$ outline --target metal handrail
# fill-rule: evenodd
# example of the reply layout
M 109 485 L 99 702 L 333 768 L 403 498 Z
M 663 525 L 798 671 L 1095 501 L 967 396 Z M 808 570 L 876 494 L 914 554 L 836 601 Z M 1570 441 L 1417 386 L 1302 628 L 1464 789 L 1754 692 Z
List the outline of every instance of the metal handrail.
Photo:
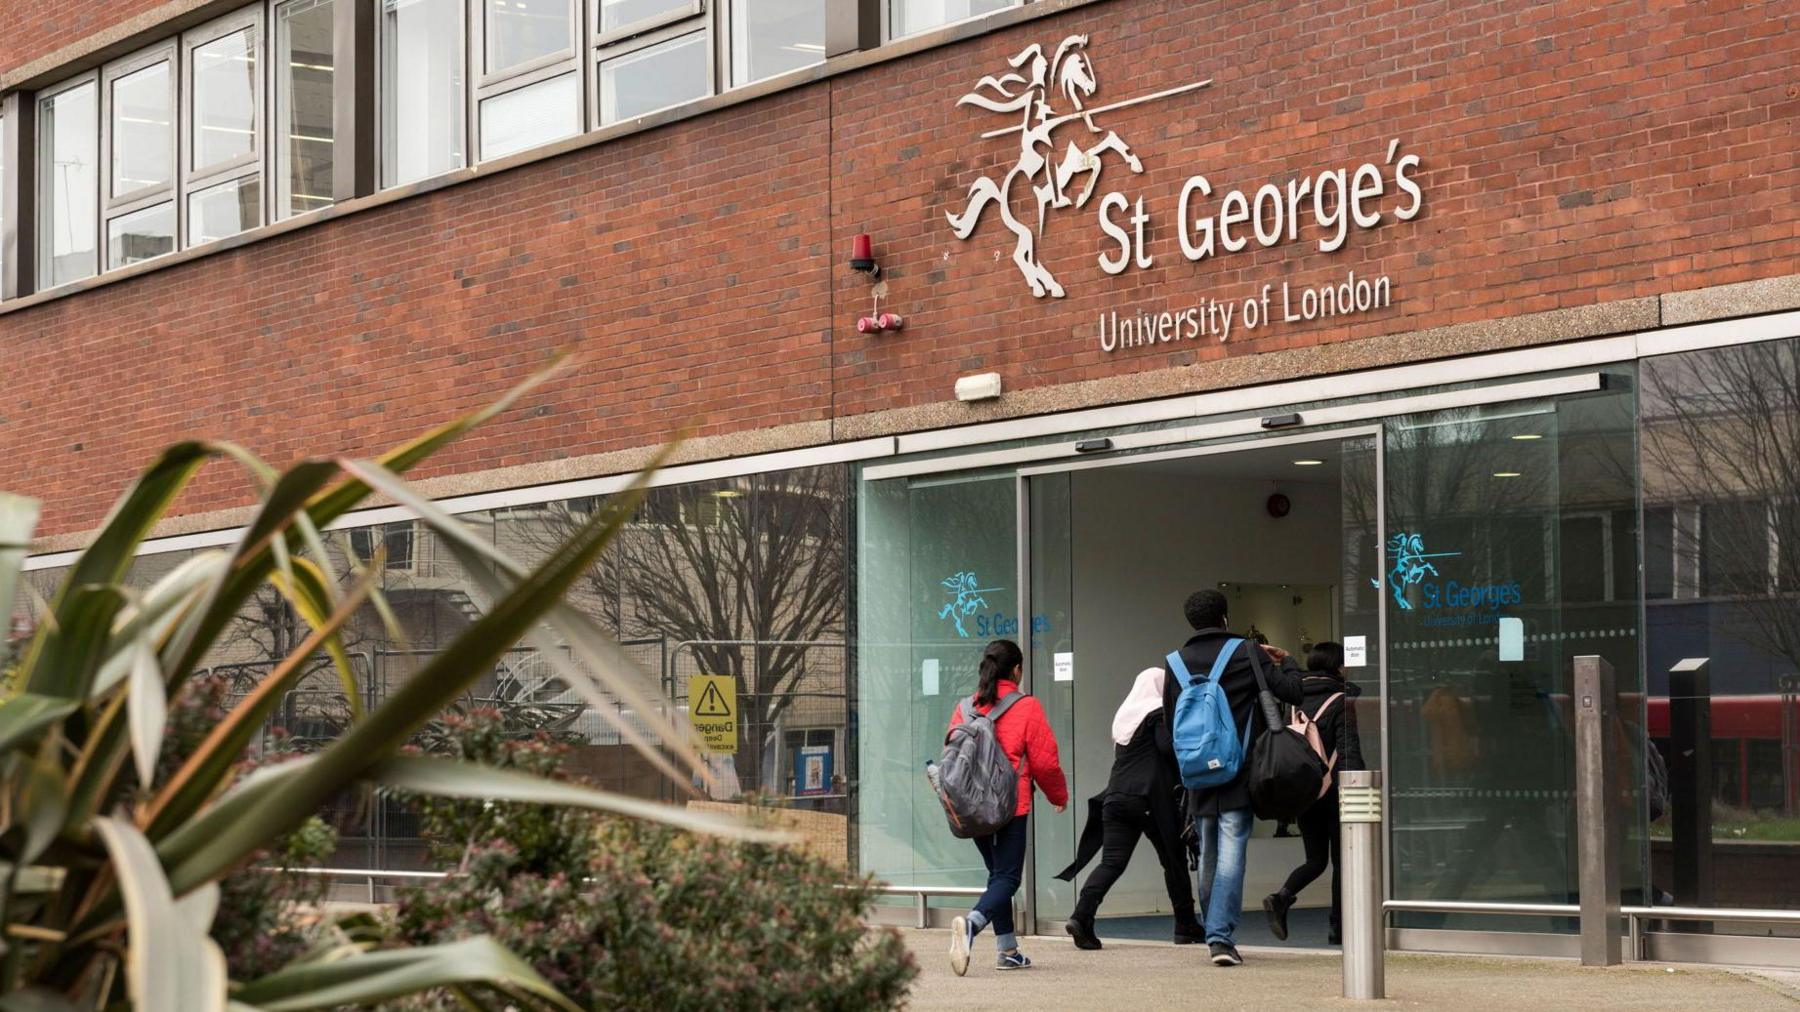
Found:
M 1383 903 L 1385 912 L 1464 913 L 1499 915 L 1530 915 L 1575 916 L 1580 914 L 1580 906 L 1572 904 L 1525 903 L 1493 903 L 1473 901 L 1432 901 L 1390 900 Z

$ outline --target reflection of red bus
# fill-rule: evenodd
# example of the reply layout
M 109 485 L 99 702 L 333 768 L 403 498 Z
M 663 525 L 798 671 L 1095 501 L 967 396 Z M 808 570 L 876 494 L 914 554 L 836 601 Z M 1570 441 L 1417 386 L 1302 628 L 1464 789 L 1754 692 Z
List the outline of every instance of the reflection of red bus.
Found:
M 1720 802 L 1741 809 L 1792 809 L 1796 782 L 1800 784 L 1800 767 L 1795 767 L 1794 720 L 1792 712 L 1784 722 L 1783 696 L 1776 694 L 1716 696 L 1711 699 L 1713 795 Z M 1648 732 L 1668 756 L 1670 728 L 1669 698 L 1652 696 L 1647 702 Z M 1788 752 L 1791 776 L 1783 778 L 1783 752 Z

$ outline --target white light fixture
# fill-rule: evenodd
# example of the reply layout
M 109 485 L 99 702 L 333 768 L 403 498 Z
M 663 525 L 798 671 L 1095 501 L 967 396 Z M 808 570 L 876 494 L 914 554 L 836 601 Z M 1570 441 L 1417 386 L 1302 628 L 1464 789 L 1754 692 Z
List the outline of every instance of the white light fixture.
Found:
M 1322 465 L 1326 462 L 1320 459 L 1306 458 L 1293 460 L 1292 463 L 1296 466 L 1301 466 L 1305 467 Z
M 1516 478 L 1521 476 L 1521 472 L 1511 471 L 1498 471 L 1493 473 L 1493 477 L 1498 478 Z
M 955 384 L 955 397 L 962 402 L 973 402 L 998 398 L 1002 391 L 1002 381 L 999 373 L 985 373 L 959 378 Z
M 1543 438 L 1542 434 L 1534 433 L 1513 434 L 1510 438 L 1517 441 L 1528 441 L 1539 440 Z

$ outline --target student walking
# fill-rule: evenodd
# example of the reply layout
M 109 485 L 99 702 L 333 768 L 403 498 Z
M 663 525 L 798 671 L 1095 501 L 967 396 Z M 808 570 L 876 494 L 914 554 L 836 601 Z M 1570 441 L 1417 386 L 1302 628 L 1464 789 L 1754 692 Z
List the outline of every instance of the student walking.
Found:
M 1269 690 L 1277 699 L 1298 706 L 1303 700 L 1302 672 L 1286 651 L 1245 641 L 1227 630 L 1228 600 L 1217 590 L 1200 590 L 1188 597 L 1183 612 L 1196 634 L 1179 650 L 1179 659 L 1190 675 L 1215 678 L 1226 698 L 1239 740 L 1254 744 L 1264 727 L 1257 672 L 1261 668 Z M 1198 893 L 1211 960 L 1217 966 L 1239 966 L 1243 961 L 1235 946 L 1235 932 L 1241 908 L 1248 845 L 1253 823 L 1248 777 L 1250 763 L 1247 755 L 1236 776 L 1224 785 L 1187 790 L 1188 813 L 1198 837 L 1201 864 Z M 1174 725 L 1177 702 L 1186 687 L 1178 677 L 1169 677 L 1164 685 L 1164 709 Z
M 1103 947 L 1094 930 L 1095 916 L 1107 893 L 1126 868 L 1141 836 L 1148 837 L 1162 866 L 1167 890 L 1175 916 L 1174 940 L 1177 945 L 1204 942 L 1204 934 L 1195 917 L 1195 907 L 1181 834 L 1182 817 L 1179 779 L 1163 704 L 1164 669 L 1152 668 L 1141 672 L 1114 717 L 1112 728 L 1115 757 L 1105 791 L 1089 800 L 1089 812 L 1074 862 L 1056 877 L 1069 882 L 1099 852 L 1100 864 L 1083 885 L 1071 917 L 1065 927 L 1079 949 L 1097 950 Z
M 989 874 L 985 891 L 968 915 L 953 918 L 949 951 L 952 970 L 960 976 L 967 972 L 974 938 L 985 928 L 992 927 L 998 951 L 996 969 L 1004 970 L 1028 969 L 1032 962 L 1018 949 L 1013 920 L 1013 898 L 1022 881 L 1028 819 L 1035 784 L 1059 813 L 1065 810 L 1068 799 L 1064 773 L 1060 766 L 1056 740 L 1041 705 L 1034 698 L 1020 693 L 1018 683 L 1023 658 L 1019 646 L 1008 639 L 990 642 L 981 659 L 977 693 L 953 712 L 949 726 L 952 730 L 964 721 L 965 708 L 980 716 L 995 712 L 994 735 L 1017 774 L 1017 801 L 1013 819 L 996 832 L 973 838 Z
M 1336 756 L 1328 791 L 1299 816 L 1298 823 L 1304 845 L 1304 862 L 1290 873 L 1281 889 L 1262 900 L 1272 934 L 1284 941 L 1288 936 L 1288 914 L 1298 894 L 1324 872 L 1328 858 L 1332 872 L 1328 944 L 1341 944 L 1339 806 L 1336 775 L 1340 771 L 1365 769 L 1353 705 L 1361 690 L 1344 678 L 1342 645 L 1327 641 L 1315 644 L 1308 657 L 1307 672 L 1302 682 L 1306 698 L 1302 707 L 1316 725 L 1327 756 Z

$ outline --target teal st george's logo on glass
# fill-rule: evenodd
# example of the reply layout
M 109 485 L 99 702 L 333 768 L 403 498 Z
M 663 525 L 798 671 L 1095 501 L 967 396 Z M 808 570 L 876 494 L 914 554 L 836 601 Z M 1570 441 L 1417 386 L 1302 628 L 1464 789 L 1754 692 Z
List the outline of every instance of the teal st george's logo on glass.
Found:
M 1386 547 L 1390 567 L 1387 573 L 1391 593 L 1398 607 L 1407 611 L 1418 610 L 1459 613 L 1426 621 L 1431 625 L 1493 624 L 1501 607 L 1520 605 L 1524 601 L 1519 581 L 1502 578 L 1485 583 L 1467 583 L 1443 578 L 1434 560 L 1461 557 L 1463 552 L 1428 552 L 1422 533 L 1402 532 L 1391 536 Z M 1371 584 L 1379 589 L 1379 581 L 1371 579 Z
M 1414 608 L 1408 596 L 1409 589 L 1422 583 L 1427 576 L 1439 576 L 1437 568 L 1429 559 L 1459 557 L 1461 552 L 1448 552 L 1430 553 L 1426 551 L 1422 534 L 1415 532 L 1400 532 L 1390 537 L 1386 552 L 1393 565 L 1388 574 L 1391 591 L 1398 606 L 1406 611 Z M 1379 581 L 1371 579 L 1371 585 L 1379 589 Z
M 984 587 L 974 570 L 961 570 L 938 584 L 947 599 L 937 613 L 938 620 L 950 622 L 960 638 L 1009 637 L 1019 635 L 1020 617 L 1007 615 L 1001 609 L 992 609 L 985 595 L 1004 591 L 1003 586 Z M 1034 637 L 1051 629 L 1049 617 L 1038 615 L 1032 618 L 1031 631 Z

